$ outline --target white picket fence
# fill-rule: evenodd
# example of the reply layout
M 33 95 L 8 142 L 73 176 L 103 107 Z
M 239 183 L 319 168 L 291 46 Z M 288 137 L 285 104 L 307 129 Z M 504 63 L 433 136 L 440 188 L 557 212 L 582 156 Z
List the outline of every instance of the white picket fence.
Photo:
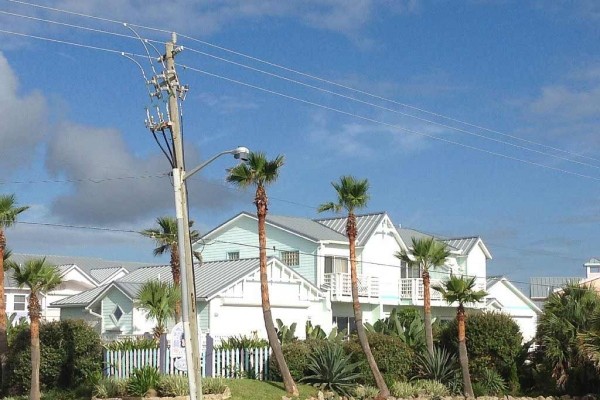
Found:
M 270 348 L 264 348 L 233 349 L 229 350 L 215 349 L 211 351 L 203 351 L 201 358 L 202 377 L 247 378 L 265 380 L 268 376 Z M 135 369 L 147 366 L 160 368 L 160 349 L 122 350 L 104 350 L 104 375 L 119 378 L 128 378 Z M 175 359 L 171 357 L 167 348 L 166 368 L 167 374 L 178 375 L 185 375 L 185 373 L 175 368 Z

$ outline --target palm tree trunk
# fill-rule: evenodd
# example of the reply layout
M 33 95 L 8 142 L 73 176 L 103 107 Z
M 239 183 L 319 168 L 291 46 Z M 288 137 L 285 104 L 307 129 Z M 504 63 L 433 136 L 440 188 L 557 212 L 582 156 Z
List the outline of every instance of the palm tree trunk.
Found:
M 424 323 L 425 329 L 426 343 L 427 349 L 430 355 L 433 355 L 433 335 L 432 326 L 431 305 L 430 282 L 430 275 L 428 269 L 424 267 L 422 274 L 424 297 Z
M 267 198 L 266 193 L 263 187 L 258 185 L 256 192 L 255 202 L 257 209 L 259 244 L 260 275 L 261 291 L 261 301 L 265 326 L 269 343 L 278 365 L 284 384 L 285 389 L 288 394 L 294 396 L 298 396 L 299 394 L 297 387 L 292 377 L 282 351 L 281 343 L 279 342 L 273 321 L 270 303 L 267 272 L 266 239 L 266 229 L 265 225 L 267 210 Z
M 170 254 L 170 260 L 173 283 L 175 287 L 180 287 L 181 275 L 178 244 L 176 243 L 171 245 Z M 175 307 L 175 322 L 177 323 L 181 321 L 181 300 L 177 300 Z
M 465 324 L 465 315 L 464 308 L 462 304 L 460 304 L 457 311 L 458 335 L 458 342 L 459 360 L 463 377 L 464 393 L 466 397 L 474 397 L 470 376 L 469 367 L 468 357 L 466 345 Z
M 39 334 L 40 312 L 40 308 L 39 301 L 36 294 L 32 292 L 30 295 L 29 304 L 30 323 L 31 349 L 31 381 L 30 400 L 40 400 L 40 383 L 39 379 L 40 361 L 40 345 Z
M 356 223 L 356 218 L 353 213 L 349 213 L 347 221 L 346 229 L 349 242 L 351 278 L 351 290 L 353 302 L 353 308 L 355 319 L 355 323 L 359 342 L 364 353 L 378 388 L 380 397 L 387 398 L 390 394 L 389 390 L 385 381 L 372 354 L 364 326 L 362 320 L 362 311 L 360 306 L 358 290 L 358 280 L 356 264 L 356 255 L 355 242 L 357 234 Z
M 7 367 L 8 348 L 7 327 L 7 322 L 6 307 L 4 291 L 4 255 L 6 244 L 6 240 L 3 229 L 0 229 L 0 368 L 2 387 L 4 387 L 7 382 L 7 376 L 8 372 Z

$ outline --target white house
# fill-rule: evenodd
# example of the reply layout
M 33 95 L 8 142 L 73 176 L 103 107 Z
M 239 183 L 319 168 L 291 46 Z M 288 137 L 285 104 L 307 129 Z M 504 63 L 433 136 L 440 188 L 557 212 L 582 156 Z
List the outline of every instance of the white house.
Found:
M 267 254 L 278 259 L 292 270 L 300 274 L 313 284 L 328 293 L 332 309 L 332 322 L 340 329 L 352 329 L 354 321 L 351 301 L 348 240 L 345 234 L 346 218 L 313 219 L 272 215 L 268 215 L 266 220 Z M 357 267 L 359 275 L 359 294 L 365 322 L 373 322 L 388 315 L 395 306 L 423 306 L 423 291 L 419 269 L 405 266 L 394 255 L 397 251 L 409 249 L 411 236 L 426 236 L 416 231 L 396 228 L 386 213 L 357 215 Z M 242 212 L 210 231 L 194 244 L 194 250 L 201 253 L 203 260 L 208 261 L 245 259 L 258 256 L 257 218 L 254 214 Z M 439 239 L 448 245 L 453 254 L 446 265 L 431 274 L 434 281 L 448 278 L 450 271 L 457 274 L 478 276 L 478 287 L 485 290 L 486 262 L 492 257 L 480 238 Z M 444 302 L 440 296 L 432 293 L 433 312 L 436 316 L 449 319 L 454 317 L 455 310 Z M 477 309 L 485 307 L 483 303 L 472 306 Z M 283 322 L 288 324 L 288 319 L 283 317 Z
M 198 317 L 201 330 L 216 338 L 257 332 L 259 336 L 266 337 L 262 313 L 258 258 L 225 261 L 205 262 L 194 267 Z M 85 318 L 106 338 L 128 335 L 138 335 L 151 332 L 156 322 L 147 318 L 145 311 L 136 306 L 137 295 L 144 282 L 154 279 L 172 283 L 171 266 L 157 266 L 140 268 L 108 284 L 54 302 L 52 306 L 60 308 L 60 319 Z M 325 293 L 295 271 L 273 257 L 267 263 L 271 306 L 274 319 L 281 318 L 287 325 L 294 323 L 303 328 L 308 320 L 326 330 L 331 329 L 331 305 Z M 297 329 L 297 336 L 303 337 L 305 329 Z
M 21 265 L 29 259 L 41 258 L 46 257 L 47 262 L 58 267 L 62 280 L 62 284 L 50 293 L 41 293 L 42 320 L 58 320 L 60 316 L 60 310 L 51 306 L 51 303 L 72 295 L 100 286 L 126 275 L 130 271 L 149 264 L 144 263 L 113 261 L 95 258 L 64 256 L 47 256 L 28 254 L 12 253 L 10 260 Z M 22 317 L 28 318 L 27 311 L 27 303 L 30 291 L 27 287 L 19 288 L 14 280 L 11 270 L 5 272 L 4 288 L 5 292 L 6 311 L 8 316 L 16 313 L 16 320 Z
M 488 295 L 486 299 L 486 307 L 488 311 L 492 311 L 507 314 L 518 324 L 522 334 L 524 342 L 530 341 L 535 337 L 538 318 L 542 311 L 531 299 L 524 294 L 506 278 L 501 276 L 487 278 L 487 289 Z

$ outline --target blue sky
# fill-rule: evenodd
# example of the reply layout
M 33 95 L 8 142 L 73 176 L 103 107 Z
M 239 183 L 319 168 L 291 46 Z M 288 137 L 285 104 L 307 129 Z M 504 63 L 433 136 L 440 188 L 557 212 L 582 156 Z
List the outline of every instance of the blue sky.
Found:
M 482 236 L 493 255 L 488 274 L 503 274 L 519 282 L 538 275 L 583 275 L 583 262 L 599 253 L 600 221 L 600 51 L 600 7 L 596 1 L 353 1 L 329 0 L 300 2 L 247 0 L 164 2 L 148 1 L 141 9 L 136 1 L 39 1 L 42 8 L 14 1 L 0 0 L 0 26 L 0 36 L 0 88 L 2 193 L 15 193 L 20 203 L 32 206 L 7 233 L 9 247 L 18 252 L 91 256 L 153 262 L 152 243 L 127 230 L 137 231 L 153 225 L 154 217 L 173 213 L 171 184 L 163 175 L 170 168 L 144 125 L 145 109 L 150 103 L 139 68 L 131 61 L 107 49 L 145 55 L 143 47 L 130 30 L 112 20 L 137 24 L 136 32 L 162 50 L 175 29 L 185 50 L 177 56 L 181 82 L 191 86 L 183 107 L 187 166 L 239 145 L 287 158 L 279 180 L 269 189 L 271 213 L 315 218 L 317 205 L 335 198 L 330 183 L 346 173 L 370 180 L 372 197 L 366 212 L 386 211 L 396 224 L 444 236 Z M 224 156 L 194 178 L 189 188 L 192 217 L 204 232 L 243 210 L 253 211 L 252 196 L 225 184 L 225 170 L 235 162 Z M 96 50 L 36 39 L 30 36 L 95 46 Z M 289 79 L 281 79 L 214 58 L 219 57 Z M 272 63 L 322 78 L 318 80 L 277 68 Z M 76 229 L 38 224 L 100 227 L 108 230 Z M 198 72 L 199 70 L 256 86 L 246 86 Z M 211 46 L 207 43 L 252 56 L 254 60 Z M 148 74 L 152 74 L 148 60 L 137 58 Z M 256 87 L 299 99 L 274 95 Z M 96 29 L 91 31 L 63 24 Z

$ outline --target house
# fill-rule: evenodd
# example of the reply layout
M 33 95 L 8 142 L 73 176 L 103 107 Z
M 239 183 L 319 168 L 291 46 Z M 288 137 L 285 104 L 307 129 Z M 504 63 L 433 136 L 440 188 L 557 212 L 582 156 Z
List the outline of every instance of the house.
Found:
M 340 329 L 352 330 L 354 323 L 351 294 L 348 239 L 345 235 L 346 217 L 336 218 L 313 219 L 275 215 L 268 215 L 266 219 L 267 251 L 268 256 L 275 257 L 292 270 L 303 276 L 315 286 L 326 292 L 331 302 L 333 324 Z M 398 230 L 385 212 L 357 215 L 358 236 L 356 243 L 360 301 L 364 322 L 373 322 L 388 315 L 395 306 L 423 306 L 423 291 L 419 270 L 403 264 L 393 255 L 399 250 L 409 250 L 411 236 L 424 234 L 410 230 Z M 193 245 L 194 251 L 201 253 L 204 261 L 234 260 L 257 257 L 259 252 L 258 246 L 257 219 L 255 215 L 247 212 L 241 212 L 209 232 Z M 492 257 L 479 237 L 443 240 L 452 248 L 452 256 L 438 274 L 434 270 L 432 277 L 439 280 L 447 278 L 451 272 L 478 276 L 478 287 L 485 288 L 486 262 Z M 441 318 L 454 319 L 455 310 L 433 293 L 433 312 Z M 485 304 L 475 304 L 472 308 L 481 309 Z M 288 324 L 288 318 L 283 318 L 283 322 Z
M 194 267 L 199 326 L 203 333 L 209 331 L 212 337 L 217 338 L 243 334 L 248 335 L 255 331 L 262 336 L 266 336 L 262 312 L 258 258 L 205 262 Z M 153 279 L 172 283 L 171 267 L 167 266 L 143 267 L 105 285 L 54 302 L 53 306 L 59 308 L 61 319 L 86 319 L 106 338 L 114 338 L 125 335 L 139 335 L 152 331 L 156 321 L 148 318 L 144 310 L 136 307 L 137 294 L 144 283 Z M 331 305 L 325 293 L 294 270 L 275 258 L 270 258 L 267 264 L 271 305 L 274 319 L 279 318 L 290 324 L 295 322 L 300 327 L 304 327 L 307 321 L 327 329 L 331 329 Z M 297 335 L 302 338 L 304 330 L 298 328 Z
M 47 263 L 57 266 L 62 280 L 61 285 L 51 292 L 41 294 L 42 320 L 58 320 L 60 316 L 60 310 L 51 306 L 51 303 L 75 294 L 104 285 L 125 275 L 130 271 L 149 264 L 133 262 L 112 261 L 96 258 L 65 256 L 53 256 L 13 253 L 10 257 L 11 261 L 21 264 L 30 259 L 41 258 L 45 257 Z M 27 287 L 19 288 L 14 280 L 12 271 L 5 271 L 5 278 L 4 282 L 6 309 L 7 315 L 16 314 L 16 320 L 22 317 L 28 318 L 27 303 L 30 291 Z
M 581 281 L 583 277 L 579 276 L 580 277 L 530 277 L 530 299 L 541 309 L 543 309 L 543 305 L 550 294 L 554 293 L 570 283 L 576 283 Z
M 527 342 L 533 339 L 536 333 L 538 317 L 543 312 L 534 302 L 515 286 L 504 276 L 495 276 L 487 278 L 486 290 L 489 294 L 486 298 L 486 309 L 490 311 L 502 313 L 509 315 L 518 325 L 523 336 L 523 341 Z

